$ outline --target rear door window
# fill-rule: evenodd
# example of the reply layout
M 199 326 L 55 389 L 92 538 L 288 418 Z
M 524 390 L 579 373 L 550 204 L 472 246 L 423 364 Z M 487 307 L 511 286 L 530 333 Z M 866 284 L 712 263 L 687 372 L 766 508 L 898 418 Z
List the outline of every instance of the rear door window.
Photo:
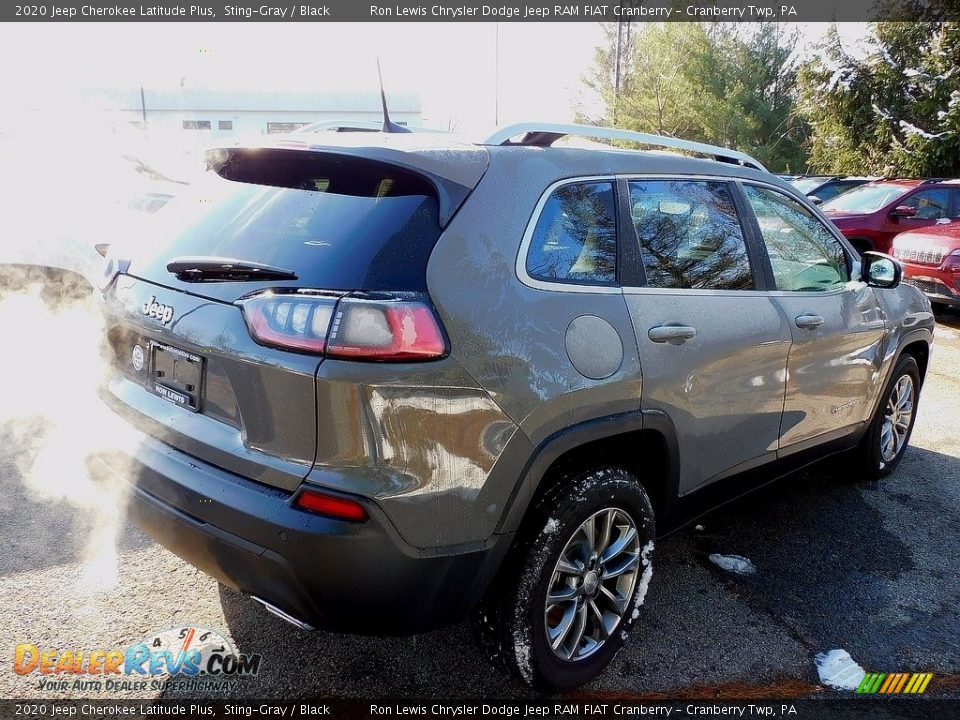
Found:
M 747 290 L 755 287 L 744 235 L 729 187 L 723 182 L 674 180 L 638 180 L 629 182 L 630 213 L 640 246 L 648 286 L 661 288 Z
M 609 286 L 616 285 L 616 261 L 617 255 L 615 190 L 612 181 L 570 183 L 557 188 L 546 201 L 533 232 L 526 260 L 526 272 L 532 279 L 570 284 Z

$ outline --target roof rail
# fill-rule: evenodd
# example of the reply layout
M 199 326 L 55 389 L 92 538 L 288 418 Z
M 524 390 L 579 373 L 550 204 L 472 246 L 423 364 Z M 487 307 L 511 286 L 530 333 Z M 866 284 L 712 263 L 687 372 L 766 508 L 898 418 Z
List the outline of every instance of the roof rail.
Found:
M 758 161 L 745 153 L 707 144 L 658 135 L 613 128 L 571 124 L 545 123 L 527 122 L 501 127 L 480 144 L 487 145 L 519 145 L 544 147 L 552 145 L 555 141 L 565 136 L 576 136 L 628 141 L 650 146 L 682 150 L 708 156 L 718 161 L 736 164 L 757 169 L 766 172 L 766 168 Z M 518 142 L 514 142 L 510 139 L 520 135 L 524 137 Z

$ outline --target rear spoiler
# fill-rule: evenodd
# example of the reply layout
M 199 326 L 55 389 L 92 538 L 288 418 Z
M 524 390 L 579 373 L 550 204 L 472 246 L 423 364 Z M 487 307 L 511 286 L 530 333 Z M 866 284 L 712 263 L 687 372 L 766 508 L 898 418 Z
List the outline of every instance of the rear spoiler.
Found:
M 222 176 L 234 159 L 272 153 L 293 158 L 297 154 L 305 153 L 337 163 L 362 161 L 366 163 L 396 168 L 423 178 L 434 188 L 439 206 L 439 221 L 445 227 L 487 170 L 488 154 L 484 149 L 469 146 L 450 148 L 421 148 L 405 150 L 379 146 L 357 146 L 347 147 L 316 145 L 286 137 L 270 145 L 220 147 L 209 149 L 206 153 L 207 167 Z

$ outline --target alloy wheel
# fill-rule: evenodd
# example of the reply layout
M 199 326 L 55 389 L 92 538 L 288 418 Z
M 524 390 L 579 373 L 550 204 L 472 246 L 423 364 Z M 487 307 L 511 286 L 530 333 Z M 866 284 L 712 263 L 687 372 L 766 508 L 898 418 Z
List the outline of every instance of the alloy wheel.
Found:
M 888 399 L 880 435 L 880 450 L 882 460 L 886 463 L 892 462 L 902 449 L 906 442 L 914 410 L 914 383 L 911 376 L 905 374 L 899 378 Z
M 582 660 L 597 651 L 618 627 L 630 603 L 637 581 L 640 564 L 640 544 L 636 526 L 629 514 L 618 508 L 606 508 L 592 515 L 578 527 L 568 540 L 554 569 L 548 590 L 544 613 L 547 641 L 554 653 L 564 661 Z

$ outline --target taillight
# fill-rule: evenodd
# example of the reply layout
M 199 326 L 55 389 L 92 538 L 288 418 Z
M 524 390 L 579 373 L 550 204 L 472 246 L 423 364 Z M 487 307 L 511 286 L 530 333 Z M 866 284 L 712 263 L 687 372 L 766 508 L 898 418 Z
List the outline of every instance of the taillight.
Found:
M 946 271 L 960 272 L 960 250 L 954 250 L 944 259 L 941 268 Z
M 313 512 L 338 519 L 356 522 L 363 522 L 367 520 L 368 515 L 364 506 L 355 501 L 304 488 L 296 497 L 294 503 L 296 507 Z
M 259 343 L 284 349 L 320 354 L 333 358 L 370 361 L 412 362 L 442 358 L 447 352 L 445 336 L 430 304 L 420 298 L 382 296 L 346 297 L 299 292 L 285 293 L 268 291 L 244 299 L 239 302 L 252 337 Z
M 328 357 L 382 361 L 414 361 L 440 358 L 446 354 L 446 342 L 431 306 L 419 301 L 399 300 L 371 300 L 346 297 L 340 301 L 330 330 L 326 353 Z

